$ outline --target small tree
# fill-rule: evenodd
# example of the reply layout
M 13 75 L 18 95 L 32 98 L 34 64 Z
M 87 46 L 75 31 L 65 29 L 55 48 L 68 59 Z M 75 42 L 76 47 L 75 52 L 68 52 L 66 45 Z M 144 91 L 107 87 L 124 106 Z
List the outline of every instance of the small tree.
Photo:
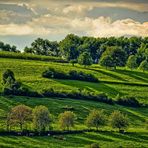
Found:
M 72 59 L 71 61 L 70 59 L 70 63 L 72 64 L 73 67 L 76 62 L 77 64 L 77 60 L 76 59 Z
M 148 71 L 148 61 L 146 60 L 145 60 L 142 62 L 141 63 L 138 69 L 141 70 L 143 70 L 143 72 L 146 71 Z
M 100 59 L 100 64 L 105 62 L 107 67 L 114 67 L 115 70 L 117 66 L 125 66 L 125 64 L 127 59 L 127 55 L 125 51 L 120 47 L 116 46 L 108 46 L 104 53 L 102 54 L 101 59 Z M 105 61 L 103 62 L 101 62 L 101 61 Z
M 12 71 L 9 69 L 8 69 L 3 73 L 2 78 L 2 83 L 3 85 L 7 85 L 12 86 L 10 85 L 14 84 L 15 81 L 15 77 L 13 71 Z
M 23 126 L 29 121 L 31 120 L 32 109 L 30 107 L 23 105 L 18 105 L 14 107 L 13 107 L 8 115 L 7 122 L 7 126 L 11 125 L 13 123 L 15 125 L 17 125 L 17 123 L 20 127 L 21 132 L 23 130 Z
M 112 57 L 107 55 L 107 56 L 102 57 L 99 63 L 101 64 L 99 65 L 106 67 L 107 70 L 107 67 L 114 67 L 115 64 L 113 62 Z
M 129 126 L 129 122 L 127 116 L 123 114 L 119 111 L 115 111 L 110 115 L 110 119 L 111 125 L 113 128 L 118 128 L 120 133 L 121 130 L 123 130 Z
M 69 127 L 74 127 L 75 118 L 75 114 L 73 112 L 69 111 L 65 111 L 65 112 L 60 114 L 59 117 L 59 124 L 60 128 L 65 130 L 65 129 L 69 130 L 71 128 Z
M 81 65 L 88 66 L 92 65 L 92 60 L 93 62 L 92 58 L 88 52 L 84 52 L 81 54 L 80 55 L 78 58 L 78 63 Z
M 87 117 L 85 122 L 88 127 L 96 127 L 97 131 L 100 126 L 104 126 L 106 122 L 106 115 L 105 115 L 103 110 L 98 111 L 100 110 L 95 110 L 95 109 L 91 111 Z
M 128 58 L 126 66 L 132 70 L 133 69 L 138 67 L 137 60 L 136 56 L 134 55 L 130 55 L 132 56 L 128 56 L 130 57 Z
M 43 131 L 45 131 L 47 127 L 48 129 L 51 121 L 51 119 L 50 114 L 48 108 L 44 106 L 40 105 L 41 106 L 36 106 L 33 110 L 33 124 L 35 129 L 40 132 Z

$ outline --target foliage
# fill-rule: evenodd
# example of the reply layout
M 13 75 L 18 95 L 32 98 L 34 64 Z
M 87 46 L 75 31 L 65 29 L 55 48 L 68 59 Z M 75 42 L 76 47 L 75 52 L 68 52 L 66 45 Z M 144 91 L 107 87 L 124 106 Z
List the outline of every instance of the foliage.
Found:
M 36 106 L 33 110 L 33 124 L 35 129 L 40 132 L 43 131 L 45 131 L 47 127 L 49 130 L 49 127 L 51 120 L 50 114 L 48 108 L 44 106 L 40 105 L 41 106 Z
M 62 40 L 59 44 L 61 55 L 69 61 L 70 60 L 77 59 L 79 52 L 78 54 L 78 49 L 77 49 L 80 43 L 80 38 L 77 36 L 73 34 L 69 34 L 65 37 L 66 38 Z
M 13 52 L 19 52 L 21 51 L 17 50 L 17 47 L 13 45 L 14 46 L 12 46 L 8 44 L 6 44 L 0 41 L 0 51 L 4 51 Z
M 60 114 L 59 117 L 59 124 L 60 128 L 66 130 L 64 129 L 68 130 L 71 128 L 69 127 L 74 127 L 75 118 L 76 118 L 75 114 L 73 112 L 69 111 L 65 111 L 65 112 Z
M 123 97 L 118 97 L 116 103 L 117 101 L 117 104 L 126 106 L 135 107 L 140 107 L 141 105 L 138 100 L 134 97 L 126 96 L 121 96 Z
M 80 55 L 78 59 L 78 63 L 81 65 L 88 66 L 92 65 L 92 59 L 89 53 L 87 52 L 85 52 L 81 54 Z
M 113 128 L 118 128 L 119 130 L 119 131 L 124 129 L 128 127 L 129 126 L 129 122 L 127 116 L 122 113 L 119 111 L 115 111 L 110 115 L 110 119 L 111 125 Z
M 106 67 L 107 70 L 107 67 L 114 67 L 115 65 L 113 62 L 113 60 L 111 56 L 105 55 L 107 56 L 103 56 L 100 60 L 100 65 Z
M 144 71 L 148 71 L 148 60 L 143 60 L 145 61 L 142 61 L 138 68 L 140 70 Z
M 130 55 L 127 61 L 127 62 L 126 66 L 132 70 L 133 69 L 137 68 L 138 66 L 137 61 L 137 57 L 134 55 Z
M 11 127 L 12 122 L 14 125 L 19 125 L 21 131 L 23 130 L 24 126 L 27 122 L 31 120 L 31 116 L 32 110 L 31 108 L 25 105 L 19 105 L 14 107 L 13 107 L 8 115 L 7 122 L 8 120 L 7 125 L 10 129 Z
M 124 66 L 126 62 L 127 58 L 127 55 L 125 51 L 120 47 L 116 46 L 111 46 L 113 47 L 107 47 L 106 51 L 102 54 L 100 61 L 100 65 L 101 64 L 104 66 L 108 67 L 112 67 L 116 68 L 118 66 Z
M 42 77 L 48 78 L 63 79 L 79 80 L 84 81 L 94 82 L 98 82 L 98 80 L 95 76 L 91 74 L 87 74 L 83 72 L 79 71 L 81 72 L 78 72 L 74 70 L 70 70 L 70 71 L 66 73 L 62 71 L 54 69 L 55 68 L 49 68 L 49 69 L 45 71 L 42 73 Z
M 87 117 L 85 123 L 88 127 L 96 127 L 97 131 L 100 126 L 104 126 L 106 122 L 106 115 L 105 115 L 103 110 L 98 111 L 100 110 L 95 110 L 95 109 L 91 111 Z
M 55 41 L 50 41 L 46 39 L 45 40 L 40 38 L 38 38 L 33 42 L 32 43 L 30 48 L 26 47 L 24 48 L 24 52 L 27 53 L 35 54 L 39 55 L 54 56 L 59 56 L 59 44 Z
M 15 81 L 15 77 L 13 71 L 12 71 L 9 69 L 8 69 L 3 73 L 2 78 L 3 82 L 2 83 L 3 85 L 7 85 L 11 86 Z
M 77 60 L 75 59 L 73 59 L 68 62 L 72 64 L 73 67 L 77 62 Z
M 19 59 L 32 60 L 47 61 L 55 62 L 66 63 L 67 61 L 59 57 L 51 56 L 38 55 L 34 55 L 29 53 L 16 53 L 12 52 L 0 51 L 0 58 L 8 58 Z

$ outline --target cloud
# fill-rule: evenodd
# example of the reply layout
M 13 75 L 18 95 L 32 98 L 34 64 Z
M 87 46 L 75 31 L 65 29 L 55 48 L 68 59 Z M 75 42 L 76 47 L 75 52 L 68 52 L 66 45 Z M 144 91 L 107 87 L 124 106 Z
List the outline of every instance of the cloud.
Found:
M 70 5 L 72 6 L 68 6 L 63 9 L 63 13 L 66 14 L 75 12 L 76 13 L 83 13 L 83 12 L 92 10 L 94 8 L 92 6 L 80 5 Z
M 29 26 L 28 25 L 24 25 L 10 24 L 3 24 L 5 25 L 0 25 L 0 33 L 1 37 L 3 34 L 3 36 L 12 35 L 25 35 L 32 34 L 33 33 L 33 29 Z
M 71 5 L 64 8 L 63 9 L 63 13 L 65 14 L 74 13 L 72 14 L 76 13 L 81 14 L 81 13 L 85 13 L 85 12 L 93 10 L 95 8 L 124 8 L 140 12 L 148 12 L 148 4 L 141 3 L 125 2 L 113 2 L 115 3 L 111 2 L 82 2 L 80 3 L 75 3 Z
M 92 36 L 99 37 L 105 37 L 116 36 L 116 37 L 129 35 L 130 36 L 141 36 L 145 37 L 148 36 L 148 22 L 143 23 L 137 22 L 131 19 L 118 20 L 113 22 L 112 22 L 110 18 L 101 17 L 97 18 L 99 19 L 89 20 L 92 25 L 90 31 L 87 32 L 87 34 Z
M 62 35 L 64 36 L 69 33 L 75 33 L 79 35 L 87 35 L 97 37 L 104 37 L 117 36 L 117 37 L 126 35 L 135 36 L 142 36 L 144 37 L 148 35 L 148 22 L 142 23 L 135 21 L 131 19 L 125 19 L 114 21 L 112 21 L 110 17 L 99 17 L 95 19 L 87 17 L 83 18 L 76 18 L 74 19 L 65 17 L 53 16 L 49 15 L 45 15 L 41 17 L 33 19 L 33 20 L 23 25 L 13 24 L 6 24 L 0 25 L 0 35 L 6 36 L 7 35 L 43 35 L 41 36 L 50 35 Z

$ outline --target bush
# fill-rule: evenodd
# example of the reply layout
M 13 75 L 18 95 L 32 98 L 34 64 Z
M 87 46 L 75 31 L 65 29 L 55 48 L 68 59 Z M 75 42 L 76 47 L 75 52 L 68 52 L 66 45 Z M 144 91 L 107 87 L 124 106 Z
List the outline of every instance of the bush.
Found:
M 41 96 L 48 97 L 55 97 L 68 98 L 79 99 L 90 100 L 98 102 L 101 102 L 113 105 L 114 103 L 114 101 L 105 94 L 103 93 L 99 94 L 95 94 L 85 89 L 76 91 L 62 91 L 64 92 L 60 91 L 56 91 L 51 88 L 52 89 L 44 90 L 43 90 L 41 94 L 43 95 Z
M 134 97 L 125 96 L 123 97 L 118 97 L 116 101 L 117 103 L 117 104 L 125 106 L 136 107 L 140 107 L 141 105 L 138 100 Z
M 99 145 L 96 143 L 92 143 L 90 146 L 90 148 L 99 148 Z
M 53 68 L 49 68 L 49 69 L 45 71 L 42 73 L 42 77 L 48 78 L 52 78 L 63 79 L 67 79 L 68 77 L 69 76 L 65 73 L 61 71 L 57 71 Z
M 84 146 L 86 147 L 84 148 L 100 148 L 100 147 L 97 143 L 93 143 L 89 145 Z
M 50 68 L 42 73 L 42 77 L 49 78 L 64 79 L 80 80 L 82 81 L 97 82 L 98 82 L 98 80 L 95 76 L 91 74 L 87 74 L 80 71 L 81 72 L 78 72 L 74 70 L 72 70 L 67 73 L 63 72 L 64 71 L 59 71 L 58 69 L 58 71 L 53 68 Z

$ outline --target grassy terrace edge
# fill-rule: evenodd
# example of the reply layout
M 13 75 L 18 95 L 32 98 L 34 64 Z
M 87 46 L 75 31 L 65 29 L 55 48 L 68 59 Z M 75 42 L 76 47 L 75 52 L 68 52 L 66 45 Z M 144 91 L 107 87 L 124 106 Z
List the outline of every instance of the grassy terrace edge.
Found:
M 20 53 L 10 52 L 4 51 L 0 51 L 0 58 L 4 58 L 19 59 L 34 60 L 44 61 L 59 62 L 63 63 L 67 63 L 67 61 L 59 57 L 49 56 L 39 55 L 35 55 L 27 53 Z

